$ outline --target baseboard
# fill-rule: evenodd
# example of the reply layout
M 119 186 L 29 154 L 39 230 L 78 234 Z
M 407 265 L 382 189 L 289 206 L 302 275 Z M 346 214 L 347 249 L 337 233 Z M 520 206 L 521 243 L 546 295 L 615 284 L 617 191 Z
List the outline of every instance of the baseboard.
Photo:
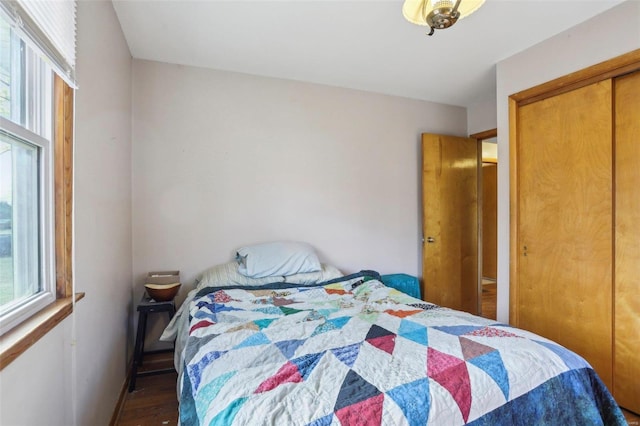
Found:
M 111 426 L 117 425 L 128 391 L 128 385 L 131 377 L 132 367 L 131 369 L 133 360 L 131 359 L 128 364 L 127 373 L 125 380 L 123 384 L 116 404 L 109 424 Z

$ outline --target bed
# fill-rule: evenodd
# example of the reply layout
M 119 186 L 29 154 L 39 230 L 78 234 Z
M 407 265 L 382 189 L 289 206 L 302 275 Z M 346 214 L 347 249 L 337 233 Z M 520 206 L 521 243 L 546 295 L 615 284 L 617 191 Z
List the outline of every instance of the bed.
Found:
M 232 262 L 213 268 L 198 281 L 165 332 L 163 339 L 176 339 L 176 367 L 179 373 L 180 422 L 182 426 L 243 424 L 256 425 L 497 425 L 502 424 L 625 425 L 624 416 L 602 382 L 586 361 L 574 353 L 543 337 L 493 321 L 430 304 L 383 285 L 378 274 L 369 270 L 342 278 L 337 270 L 324 264 L 318 273 L 247 280 L 236 273 L 237 264 Z

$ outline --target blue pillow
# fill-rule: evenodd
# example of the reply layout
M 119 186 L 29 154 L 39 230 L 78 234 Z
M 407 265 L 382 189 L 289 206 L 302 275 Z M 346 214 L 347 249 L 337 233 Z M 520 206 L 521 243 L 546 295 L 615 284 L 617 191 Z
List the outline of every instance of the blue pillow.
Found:
M 238 272 L 243 275 L 251 278 L 274 277 L 287 276 L 302 273 L 317 272 L 321 270 L 321 265 L 313 247 L 305 243 L 295 242 L 271 242 L 242 247 L 237 250 L 236 259 L 239 263 Z

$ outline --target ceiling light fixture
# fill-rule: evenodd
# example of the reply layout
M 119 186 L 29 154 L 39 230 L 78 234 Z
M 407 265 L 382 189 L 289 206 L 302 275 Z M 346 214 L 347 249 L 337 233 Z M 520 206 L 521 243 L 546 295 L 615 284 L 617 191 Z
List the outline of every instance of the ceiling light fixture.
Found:
M 436 29 L 445 29 L 455 24 L 457 20 L 465 17 L 476 11 L 486 0 L 405 0 L 403 7 L 403 16 L 410 22 L 414 24 L 430 27 L 429 36 L 433 35 Z

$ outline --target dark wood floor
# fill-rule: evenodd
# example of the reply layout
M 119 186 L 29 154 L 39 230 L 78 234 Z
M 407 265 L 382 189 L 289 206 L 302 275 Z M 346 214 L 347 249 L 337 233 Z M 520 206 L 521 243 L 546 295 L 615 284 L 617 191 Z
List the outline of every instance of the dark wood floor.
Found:
M 136 389 L 131 393 L 127 393 L 119 416 L 114 425 L 129 426 L 176 425 L 178 418 L 178 404 L 176 396 L 176 389 L 177 373 L 171 373 L 137 378 Z M 496 284 L 488 284 L 483 287 L 483 317 L 496 319 Z M 172 354 L 155 354 L 145 358 L 144 369 L 152 369 L 165 368 L 172 365 Z M 629 426 L 640 426 L 640 416 L 623 410 Z
M 627 423 L 631 426 L 636 426 L 640 425 L 640 416 L 630 412 L 623 409 L 623 412 L 627 421 Z
M 496 319 L 497 289 L 497 285 L 496 281 L 491 283 L 483 284 L 482 289 L 482 305 L 481 307 L 482 311 L 481 316 L 490 319 Z
M 178 405 L 176 394 L 177 373 L 161 374 L 137 378 L 135 390 L 125 395 L 125 400 L 115 425 L 130 426 L 163 425 L 176 425 L 178 420 Z M 140 371 L 171 367 L 173 362 L 171 353 L 156 354 L 145 357 L 144 365 Z

